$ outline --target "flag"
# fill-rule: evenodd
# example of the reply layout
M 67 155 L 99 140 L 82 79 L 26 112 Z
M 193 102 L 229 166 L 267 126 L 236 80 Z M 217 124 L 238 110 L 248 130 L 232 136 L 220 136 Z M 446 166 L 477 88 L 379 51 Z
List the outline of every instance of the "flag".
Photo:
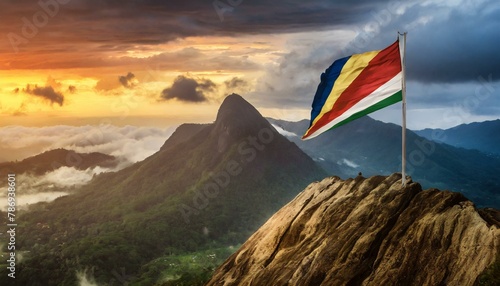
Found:
M 337 60 L 321 75 L 321 81 L 316 92 L 312 105 L 310 126 L 302 138 L 304 140 L 313 138 L 328 130 L 335 128 L 380 109 L 398 102 L 402 100 L 402 60 L 398 41 L 382 50 L 356 54 Z

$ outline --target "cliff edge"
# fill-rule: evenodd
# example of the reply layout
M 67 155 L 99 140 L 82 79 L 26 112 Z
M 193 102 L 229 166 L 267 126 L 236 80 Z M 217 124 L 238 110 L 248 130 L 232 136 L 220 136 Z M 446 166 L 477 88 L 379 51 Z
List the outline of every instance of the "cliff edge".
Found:
M 380 176 L 343 180 L 337 177 L 330 177 L 310 185 L 293 200 L 274 215 L 234 254 L 218 268 L 207 285 L 473 285 L 484 270 L 493 263 L 500 252 L 500 225 L 497 211 L 482 210 L 478 212 L 472 203 L 461 194 L 433 189 L 423 191 L 419 184 L 411 181 L 403 188 L 400 173 L 386 177 Z

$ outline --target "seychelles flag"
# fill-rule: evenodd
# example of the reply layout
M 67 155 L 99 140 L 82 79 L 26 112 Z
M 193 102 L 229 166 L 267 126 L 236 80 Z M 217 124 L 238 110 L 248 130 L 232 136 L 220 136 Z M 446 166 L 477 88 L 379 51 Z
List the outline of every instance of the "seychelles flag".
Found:
M 321 75 L 321 81 L 316 92 L 312 106 L 310 126 L 302 138 L 304 140 L 313 138 L 330 129 L 335 128 L 356 119 L 402 100 L 402 83 L 403 79 L 402 68 L 402 58 L 398 41 L 383 50 L 367 52 L 362 54 L 357 54 L 337 60 Z

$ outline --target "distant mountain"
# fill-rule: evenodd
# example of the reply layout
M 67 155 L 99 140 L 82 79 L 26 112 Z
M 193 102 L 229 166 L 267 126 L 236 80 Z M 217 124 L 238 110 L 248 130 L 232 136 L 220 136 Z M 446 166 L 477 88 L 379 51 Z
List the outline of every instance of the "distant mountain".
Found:
M 493 154 L 500 157 L 500 118 L 499 120 L 472 123 L 468 124 L 464 124 L 448 129 L 426 129 L 414 132 L 419 135 L 433 141 L 445 143 L 456 147 L 460 147 L 468 149 L 475 149 L 483 152 L 487 154 Z
M 105 167 L 115 167 L 117 163 L 116 158 L 113 156 L 96 152 L 90 153 L 78 153 L 74 151 L 60 148 L 48 151 L 25 159 L 21 161 L 0 163 L 0 175 L 3 179 L 7 173 L 21 174 L 26 173 L 39 176 L 64 166 L 69 167 L 73 167 L 79 170 L 85 170 L 89 168 L 98 166 Z
M 7 186 L 8 174 L 15 174 L 17 179 L 16 204 L 16 210 L 28 210 L 30 206 L 39 202 L 47 201 L 51 201 L 56 198 L 75 192 L 77 188 L 91 180 L 94 173 L 109 170 L 118 166 L 118 159 L 112 156 L 97 152 L 89 153 L 79 153 L 71 150 L 61 149 L 55 149 L 18 161 L 0 163 L 0 186 Z M 0 193 L 0 210 L 7 210 L 8 205 L 7 200 L 8 192 Z
M 217 269 L 207 286 L 231 285 L 316 285 L 365 285 L 369 286 L 390 285 L 460 285 L 464 286 L 481 285 L 499 285 L 500 279 L 500 210 L 476 210 L 473 204 L 460 194 L 432 189 L 423 191 L 418 183 L 410 182 L 403 188 L 401 184 L 401 174 L 394 174 L 388 177 L 377 176 L 366 179 L 360 176 L 344 181 L 337 177 L 330 177 L 309 186 L 292 201 L 280 210 L 244 243 L 242 247 Z
M 345 178 L 356 176 L 360 171 L 365 177 L 379 174 L 386 175 L 401 170 L 401 127 L 397 125 L 378 121 L 366 116 L 343 126 L 326 132 L 319 136 L 310 140 L 303 141 L 299 138 L 308 127 L 308 121 L 290 122 L 280 120 L 268 119 L 272 124 L 288 132 L 288 137 L 332 174 Z M 407 134 L 407 171 L 414 179 L 420 181 L 425 188 L 436 187 L 461 192 L 480 206 L 487 206 L 500 208 L 500 181 L 496 178 L 500 172 L 500 159 L 495 156 L 490 156 L 475 150 L 468 150 L 429 140 L 418 135 L 408 129 Z
M 144 160 L 115 173 L 107 173 L 99 175 L 73 195 L 60 198 L 51 203 L 42 205 L 18 219 L 23 222 L 23 231 L 18 238 L 18 246 L 27 252 L 20 266 L 16 282 L 23 285 L 77 285 L 77 272 L 96 278 L 98 285 L 124 285 L 123 277 L 115 274 L 127 273 L 127 282 L 139 285 L 152 285 L 161 280 L 167 279 L 171 285 L 199 285 L 203 279 L 185 269 L 177 268 L 179 264 L 189 261 L 190 268 L 202 251 L 241 244 L 269 217 L 311 182 L 325 176 L 325 171 L 300 149 L 277 132 L 251 105 L 238 95 L 230 95 L 222 103 L 214 123 L 207 125 L 182 124 L 158 152 Z M 6 276 L 4 267 L 0 267 L 0 285 Z M 168 264 L 161 264 L 175 256 L 180 258 Z M 211 270 L 205 266 L 204 276 Z

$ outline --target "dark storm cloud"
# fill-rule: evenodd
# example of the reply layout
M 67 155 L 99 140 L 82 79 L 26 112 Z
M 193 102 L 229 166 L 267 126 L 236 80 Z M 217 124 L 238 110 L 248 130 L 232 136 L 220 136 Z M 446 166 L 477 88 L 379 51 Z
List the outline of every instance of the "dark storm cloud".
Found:
M 388 9 L 381 6 L 381 10 L 367 14 L 364 20 L 352 26 L 357 33 L 357 37 L 345 46 L 343 50 L 334 52 L 335 56 L 343 56 L 353 53 L 359 53 L 364 51 L 383 48 L 393 42 L 396 38 L 396 31 L 407 31 L 407 70 L 408 80 L 414 80 L 425 83 L 442 83 L 477 82 L 480 76 L 485 77 L 492 75 L 494 81 L 500 81 L 500 55 L 497 48 L 500 43 L 500 38 L 496 37 L 500 28 L 500 8 L 495 0 L 481 2 L 477 1 L 464 2 L 459 5 L 447 7 L 438 2 L 420 5 L 416 2 L 407 5 L 403 14 L 388 13 Z M 371 27 L 374 31 L 369 31 Z
M 448 17 L 437 19 L 431 24 L 414 31 L 408 43 L 408 74 L 409 78 L 423 82 L 453 83 L 455 82 L 478 81 L 480 77 L 492 76 L 494 81 L 500 81 L 500 54 L 497 49 L 500 44 L 500 38 L 496 36 L 500 30 L 500 9 L 492 9 L 487 4 L 477 7 L 477 11 L 463 11 L 453 10 Z
M 132 72 L 128 72 L 128 74 L 124 76 L 119 76 L 119 81 L 123 87 L 124 86 L 126 88 L 132 88 L 136 85 L 137 81 L 134 74 Z
M 123 1 L 86 1 L 87 6 L 94 11 L 100 10 L 104 13 L 114 12 L 115 17 L 132 18 L 146 20 L 150 24 L 158 20 L 164 28 L 163 33 L 168 34 L 173 38 L 194 35 L 211 35 L 215 33 L 251 33 L 278 32 L 288 29 L 292 30 L 329 25 L 343 25 L 355 22 L 366 13 L 374 10 L 388 1 L 371 1 L 367 0 L 345 1 L 318 0 L 314 1 L 293 0 L 279 1 L 255 0 L 245 0 L 233 1 L 223 0 L 215 1 L 197 0 L 176 2 L 174 6 L 171 2 L 161 0 L 137 1 L 133 3 L 123 3 Z M 138 22 L 130 21 L 130 27 L 145 25 L 144 21 Z M 177 29 L 167 29 L 175 25 Z M 145 31 L 143 28 L 138 31 Z
M 31 95 L 35 96 L 40 97 L 48 101 L 52 104 L 56 103 L 62 106 L 64 101 L 64 96 L 62 93 L 55 91 L 53 87 L 51 86 L 40 87 L 36 85 L 32 86 L 28 84 L 26 88 L 22 90 L 24 92 Z
M 216 85 L 212 81 L 205 79 L 200 79 L 198 80 L 191 78 L 186 77 L 181 75 L 177 77 L 171 87 L 167 88 L 163 90 L 160 99 L 163 100 L 177 99 L 181 101 L 188 102 L 200 102 L 207 101 L 206 92 L 212 92 L 216 90 Z
M 500 40 L 496 35 L 500 29 L 500 9 L 494 0 L 482 2 L 468 2 L 453 5 L 436 1 L 421 5 L 416 1 L 411 1 L 389 4 L 380 4 L 377 9 L 365 14 L 355 23 L 346 25 L 347 30 L 355 31 L 357 36 L 350 41 L 305 38 L 303 42 L 315 45 L 294 45 L 290 51 L 282 56 L 277 67 L 272 67 L 260 81 L 262 85 L 258 93 L 265 104 L 278 105 L 303 106 L 308 104 L 319 82 L 319 76 L 335 59 L 357 53 L 385 48 L 397 39 L 397 31 L 407 31 L 407 81 L 414 84 L 409 86 L 411 106 L 418 108 L 427 108 L 465 106 L 467 111 L 476 114 L 491 114 L 498 111 L 498 93 L 500 89 L 500 54 L 497 50 Z M 421 88 L 416 88 L 417 84 L 426 88 L 424 93 Z
M 299 0 L 277 1 L 251 0 L 231 1 L 225 0 L 215 1 L 199 0 L 171 2 L 162 0 L 136 1 L 92 0 L 73 0 L 63 5 L 59 5 L 57 13 L 50 17 L 46 29 L 57 27 L 58 33 L 52 37 L 63 35 L 65 40 L 71 39 L 77 42 L 83 39 L 106 46 L 144 44 L 157 44 L 190 36 L 257 34 L 316 29 L 328 26 L 342 26 L 355 23 L 367 13 L 376 9 L 383 1 L 358 1 L 354 3 L 347 1 L 331 1 L 327 0 L 307 1 Z M 7 33 L 12 32 L 21 35 L 23 22 L 19 20 L 25 17 L 30 20 L 36 11 L 44 11 L 36 2 L 24 0 L 25 1 L 11 1 L 0 4 L 6 21 L 13 24 L 0 29 Z M 226 9 L 221 10 L 220 6 L 213 3 L 223 4 Z
M 87 56 L 84 62 L 80 58 L 66 59 L 52 57 L 48 66 L 61 68 L 120 65 L 103 57 L 100 52 L 129 50 L 138 44 L 158 44 L 191 36 L 238 36 L 252 34 L 267 34 L 304 31 L 330 31 L 335 34 L 339 29 L 357 32 L 358 37 L 343 48 L 336 49 L 323 44 L 322 39 L 310 39 L 311 51 L 299 51 L 301 59 L 291 57 L 286 60 L 303 62 L 323 71 L 335 57 L 373 49 L 380 49 L 394 41 L 397 30 L 408 30 L 408 79 L 423 82 L 468 82 L 477 80 L 478 76 L 492 74 L 495 81 L 500 81 L 500 54 L 497 49 L 500 40 L 496 36 L 500 28 L 500 11 L 496 0 L 482 1 L 470 1 L 446 6 L 448 1 L 399 1 L 341 0 L 337 1 L 327 0 L 306 1 L 300 0 L 273 1 L 257 0 L 199 0 L 171 2 L 160 0 L 130 1 L 100 0 L 73 0 L 59 7 L 59 11 L 41 31 L 57 29 L 57 33 L 39 33 L 49 37 L 47 47 L 61 40 L 74 45 L 70 50 L 78 49 Z M 21 35 L 23 17 L 31 19 L 35 12 L 41 10 L 36 1 L 21 0 L 0 2 L 4 25 L 0 26 L 0 33 L 5 35 L 12 31 Z M 42 68 L 38 62 L 24 62 L 22 57 L 9 60 L 10 66 L 22 66 L 26 68 Z M 429 17 L 428 23 L 419 25 L 411 25 L 423 17 Z M 29 46 L 38 47 L 34 42 L 43 37 L 31 38 Z M 405 11 L 398 15 L 396 6 L 403 6 Z M 235 61 L 234 65 L 244 66 L 244 62 Z M 94 45 L 90 48 L 86 45 L 77 45 L 82 42 Z M 10 43 L 2 43 L 9 50 Z M 311 56 L 312 61 L 305 61 Z
M 456 111 L 466 111 L 471 114 L 476 115 L 490 115 L 499 114 L 500 108 L 500 99 L 497 95 L 500 90 L 500 82 L 494 82 L 489 78 L 482 78 L 477 82 L 453 83 L 433 83 L 433 84 L 417 82 L 418 81 L 409 82 L 408 87 L 411 93 L 407 96 L 408 102 L 408 106 L 415 109 L 438 108 L 451 108 Z

